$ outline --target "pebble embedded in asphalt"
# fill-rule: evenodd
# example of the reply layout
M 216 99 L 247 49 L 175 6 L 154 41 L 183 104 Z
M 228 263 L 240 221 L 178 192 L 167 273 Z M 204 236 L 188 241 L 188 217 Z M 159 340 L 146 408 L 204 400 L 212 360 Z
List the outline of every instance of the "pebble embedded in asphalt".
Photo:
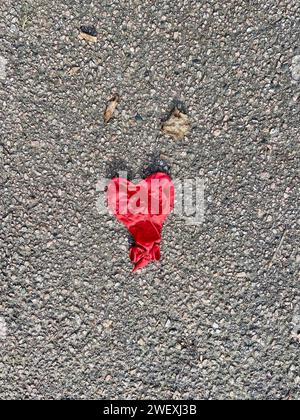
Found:
M 0 399 L 64 399 L 68 398 L 107 399 L 299 399 L 299 341 L 295 337 L 293 322 L 299 302 L 299 214 L 297 207 L 299 196 L 299 61 L 298 0 L 256 2 L 255 8 L 249 3 L 229 0 L 202 2 L 196 0 L 148 2 L 60 2 L 53 0 L 17 2 L 9 0 L 0 3 L 0 56 L 6 58 L 5 77 L 0 77 L 0 96 L 4 117 L 0 124 L 1 202 L 0 314 L 9 329 L 0 346 Z M 190 226 L 174 213 L 165 225 L 162 248 L 163 260 L 134 275 L 126 250 L 129 246 L 126 230 L 109 215 L 98 214 L 96 204 L 103 193 L 95 189 L 114 161 L 134 175 L 153 163 L 153 156 L 165 156 L 174 179 L 196 179 L 201 174 L 205 182 L 205 219 L 202 225 Z M 161 133 L 160 126 L 177 101 L 183 102 L 192 125 L 190 134 L 176 142 Z M 113 91 L 122 98 L 118 115 L 104 126 L 102 114 Z M 78 37 L 78 30 L 83 24 L 97 28 L 97 42 L 83 42 Z M 142 125 L 135 123 L 133 117 L 139 110 L 144 117 Z
M 292 64 L 292 76 L 295 81 L 300 81 L 300 55 L 296 55 L 298 56 L 293 57 Z

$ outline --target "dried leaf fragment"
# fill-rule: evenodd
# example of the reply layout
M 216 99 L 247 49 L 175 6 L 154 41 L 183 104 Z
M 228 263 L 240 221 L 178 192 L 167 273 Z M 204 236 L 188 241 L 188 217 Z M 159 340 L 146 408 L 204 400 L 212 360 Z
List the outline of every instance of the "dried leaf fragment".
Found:
M 97 31 L 94 26 L 81 26 L 80 29 L 79 39 L 89 42 L 97 42 Z
M 178 108 L 174 108 L 169 118 L 166 122 L 163 123 L 162 127 L 162 131 L 166 134 L 172 137 L 177 140 L 180 140 L 184 138 L 189 132 L 191 128 L 191 125 L 188 117 L 185 113 L 181 112 Z
M 110 120 L 111 120 L 114 115 L 120 100 L 120 99 L 119 95 L 116 94 L 109 100 L 106 108 L 104 114 L 104 121 L 106 125 Z

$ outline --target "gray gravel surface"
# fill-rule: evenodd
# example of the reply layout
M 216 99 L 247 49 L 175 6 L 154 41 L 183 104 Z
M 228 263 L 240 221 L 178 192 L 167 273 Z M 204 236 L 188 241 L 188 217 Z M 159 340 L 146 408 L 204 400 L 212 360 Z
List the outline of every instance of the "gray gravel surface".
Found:
M 299 192 L 300 8 L 298 0 L 140 1 L 19 0 L 5 0 L 0 4 L 0 24 L 1 176 L 0 398 L 65 399 L 73 398 L 204 399 L 300 399 L 299 348 L 300 344 L 299 247 Z M 127 232 L 109 215 L 99 216 L 96 207 L 96 184 L 115 162 L 122 161 L 135 175 L 152 162 L 154 156 L 165 159 L 175 178 L 206 178 L 206 220 L 201 226 L 189 226 L 174 214 L 165 226 L 162 262 L 132 276 L 128 252 Z M 170 110 L 174 100 L 182 100 L 194 126 L 190 135 L 180 142 L 160 134 L 160 122 Z M 106 103 L 113 93 L 120 93 L 121 101 L 116 117 L 105 127 L 101 116 Z M 80 25 L 96 25 L 99 42 L 92 44 L 77 39 Z

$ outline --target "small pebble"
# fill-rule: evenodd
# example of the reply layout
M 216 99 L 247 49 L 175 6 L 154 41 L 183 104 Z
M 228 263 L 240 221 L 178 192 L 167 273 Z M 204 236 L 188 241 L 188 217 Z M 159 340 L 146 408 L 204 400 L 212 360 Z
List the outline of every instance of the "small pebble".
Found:
M 135 121 L 138 122 L 142 122 L 143 120 L 142 116 L 140 114 L 136 114 L 135 117 Z
M 4 340 L 6 338 L 7 332 L 7 328 L 5 320 L 1 315 L 0 317 L 0 340 Z
M 0 56 L 0 80 L 5 80 L 6 76 L 6 71 L 7 61 L 4 57 Z

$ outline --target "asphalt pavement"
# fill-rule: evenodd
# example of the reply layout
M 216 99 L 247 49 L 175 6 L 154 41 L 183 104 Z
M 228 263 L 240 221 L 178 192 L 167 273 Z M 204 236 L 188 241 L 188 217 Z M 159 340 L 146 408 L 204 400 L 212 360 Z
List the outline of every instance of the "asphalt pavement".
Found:
M 1 182 L 0 281 L 0 399 L 300 399 L 299 193 L 300 5 L 298 0 L 141 1 L 7 0 L 0 3 L 0 135 Z M 98 214 L 97 202 L 105 197 L 96 187 L 99 181 L 117 171 L 128 170 L 132 178 L 142 176 L 149 166 L 167 168 L 175 179 L 202 179 L 205 186 L 205 219 L 200 225 L 191 225 L 174 213 L 165 224 L 161 262 L 132 275 L 128 253 L 127 231 L 109 214 Z M 191 122 L 191 132 L 181 140 L 172 139 L 161 132 L 161 124 L 177 102 L 183 107 Z M 115 115 L 107 125 L 103 121 L 103 112 L 107 102 L 116 93 L 121 98 Z M 96 27 L 96 43 L 78 39 L 81 25 Z

